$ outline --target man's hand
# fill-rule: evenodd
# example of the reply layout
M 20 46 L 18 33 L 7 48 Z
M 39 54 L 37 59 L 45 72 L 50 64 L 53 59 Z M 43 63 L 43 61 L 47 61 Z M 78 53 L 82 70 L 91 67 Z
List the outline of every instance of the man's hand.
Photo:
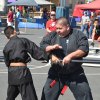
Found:
M 52 63 L 56 63 L 59 62 L 59 58 L 57 56 L 53 55 L 51 55 L 51 61 Z
M 70 56 L 66 56 L 66 58 L 65 56 L 62 62 L 63 65 L 66 64 L 70 63 L 72 59 L 71 58 Z
M 52 49 L 54 50 L 55 49 L 61 49 L 63 47 L 58 44 L 54 44 L 56 45 L 53 45 Z
M 63 47 L 58 44 L 54 44 L 56 45 L 51 45 L 46 47 L 46 52 L 47 52 L 57 49 L 63 49 L 61 48 Z

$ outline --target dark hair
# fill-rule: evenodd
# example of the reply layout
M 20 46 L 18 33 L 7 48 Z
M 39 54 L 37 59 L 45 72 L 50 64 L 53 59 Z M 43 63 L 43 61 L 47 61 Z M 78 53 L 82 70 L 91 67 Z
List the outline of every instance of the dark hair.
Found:
M 4 31 L 5 36 L 9 39 L 10 39 L 11 34 L 14 34 L 14 28 L 11 26 L 9 26 L 5 28 Z
M 96 17 L 94 21 L 99 21 L 98 17 L 97 19 Z
M 12 8 L 9 8 L 10 11 L 12 11 Z
M 68 19 L 64 17 L 60 17 L 57 21 L 57 23 L 59 23 L 66 26 L 69 25 L 70 27 L 70 24 Z

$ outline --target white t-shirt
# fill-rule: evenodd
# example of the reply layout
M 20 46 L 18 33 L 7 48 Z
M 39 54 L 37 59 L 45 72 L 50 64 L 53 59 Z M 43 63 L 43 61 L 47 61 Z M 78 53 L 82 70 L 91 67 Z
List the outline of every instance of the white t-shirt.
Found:
M 90 21 L 90 20 L 89 16 L 82 16 L 82 25 L 87 24 L 85 23 Z

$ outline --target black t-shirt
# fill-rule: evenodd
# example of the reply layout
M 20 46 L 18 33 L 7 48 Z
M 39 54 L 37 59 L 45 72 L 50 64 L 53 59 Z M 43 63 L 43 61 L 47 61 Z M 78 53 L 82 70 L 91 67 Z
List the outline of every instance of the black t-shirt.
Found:
M 4 50 L 3 51 L 6 65 L 9 67 L 10 63 L 13 62 L 22 62 L 26 63 L 30 61 L 31 61 L 31 59 L 30 54 L 32 57 L 33 58 L 37 60 L 45 59 L 44 58 L 44 52 L 33 42 L 25 38 L 20 38 L 16 36 L 13 36 L 9 41 L 4 48 Z
M 59 38 L 59 44 L 62 46 L 64 54 L 67 55 L 67 45 L 69 40 L 67 39 L 69 38 L 64 37 L 66 38 L 60 37 Z
M 31 59 L 30 54 L 34 59 L 39 60 L 45 59 L 44 58 L 44 52 L 33 42 L 25 38 L 20 38 L 16 36 L 15 36 L 11 38 L 4 48 L 4 50 L 3 50 L 5 62 L 8 68 L 8 83 L 11 85 L 16 85 L 23 84 L 29 82 L 33 81 L 32 80 L 32 77 L 30 72 L 28 68 L 25 66 L 20 66 L 22 67 L 16 66 L 18 67 L 13 67 L 9 66 L 11 62 L 21 62 L 26 63 L 30 61 L 31 61 Z
M 86 52 L 86 53 L 85 57 L 88 53 L 89 51 L 89 46 L 87 37 L 80 31 L 75 29 L 71 30 L 68 36 L 64 37 L 59 37 L 59 35 L 55 32 L 53 32 L 45 37 L 43 39 L 40 44 L 41 48 L 45 49 L 48 45 L 60 44 L 63 48 L 61 49 L 63 50 L 54 50 L 50 53 L 53 54 L 55 54 L 62 59 L 69 54 L 77 50 L 81 50 L 85 52 Z M 64 66 L 61 72 L 61 69 L 59 69 L 61 74 L 68 74 L 74 72 L 79 69 L 82 68 L 82 63 L 72 62 L 68 63 L 70 64 L 64 65 Z M 49 75 L 50 74 L 56 75 L 58 73 L 58 69 L 57 71 L 56 69 L 58 65 L 57 66 L 53 66 L 53 64 L 49 71 Z M 81 58 L 77 58 L 74 60 L 80 59 L 80 60 L 84 57 L 79 57 Z

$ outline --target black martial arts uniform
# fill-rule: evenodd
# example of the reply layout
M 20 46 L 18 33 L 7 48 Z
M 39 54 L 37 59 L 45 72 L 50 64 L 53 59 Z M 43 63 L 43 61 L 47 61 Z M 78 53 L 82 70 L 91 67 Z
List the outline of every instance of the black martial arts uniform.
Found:
M 92 97 L 90 88 L 86 77 L 83 69 L 81 65 L 82 65 L 82 63 L 72 62 L 68 63 L 70 64 L 65 64 L 62 68 L 62 65 L 58 64 L 51 64 L 51 66 L 48 73 L 48 77 L 43 89 L 42 94 L 41 100 L 58 100 L 59 96 L 64 85 L 67 85 L 69 87 L 73 94 L 76 100 L 93 100 Z M 89 48 L 88 41 L 85 35 L 81 32 L 75 29 L 74 29 L 70 31 L 69 35 L 68 35 L 65 37 L 60 37 L 56 32 L 52 32 L 52 33 L 44 37 L 40 44 L 41 48 L 45 50 L 46 47 L 50 45 L 58 44 L 62 46 L 62 49 L 58 49 L 51 51 L 51 55 L 55 55 L 59 58 L 62 59 L 67 55 L 77 50 L 81 50 L 87 53 L 85 54 L 87 55 L 89 51 Z M 58 82 L 51 88 L 50 85 L 54 79 L 55 80 Z M 81 57 L 76 59 L 77 61 L 77 59 L 81 60 L 83 58 Z
M 6 65 L 8 68 L 8 85 L 9 83 L 7 94 L 7 99 L 5 100 L 15 100 L 15 99 L 20 92 L 22 99 L 23 100 L 37 100 L 37 97 L 35 89 L 33 84 L 32 77 L 31 73 L 30 72 L 29 68 L 26 67 L 28 66 L 20 66 L 16 67 L 10 66 L 10 63 L 16 63 L 18 62 L 27 63 L 31 61 L 31 56 L 30 58 L 29 53 L 32 57 L 33 58 L 37 60 L 42 60 L 44 57 L 44 52 L 33 42 L 25 38 L 20 38 L 16 36 L 13 36 L 9 41 L 4 48 L 4 50 L 3 51 Z

